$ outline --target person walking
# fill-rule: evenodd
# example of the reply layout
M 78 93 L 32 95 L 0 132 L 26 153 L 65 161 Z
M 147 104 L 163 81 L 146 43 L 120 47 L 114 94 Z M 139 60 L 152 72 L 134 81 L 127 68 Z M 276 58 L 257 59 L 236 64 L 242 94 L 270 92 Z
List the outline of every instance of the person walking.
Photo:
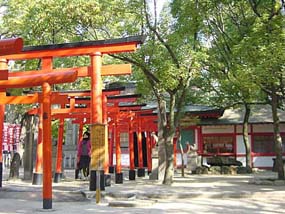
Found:
M 83 135 L 83 140 L 78 144 L 77 155 L 77 170 L 78 174 L 82 171 L 84 177 L 87 178 L 89 175 L 89 168 L 91 151 L 90 134 L 87 130 Z M 79 175 L 75 176 L 78 177 L 78 176 Z

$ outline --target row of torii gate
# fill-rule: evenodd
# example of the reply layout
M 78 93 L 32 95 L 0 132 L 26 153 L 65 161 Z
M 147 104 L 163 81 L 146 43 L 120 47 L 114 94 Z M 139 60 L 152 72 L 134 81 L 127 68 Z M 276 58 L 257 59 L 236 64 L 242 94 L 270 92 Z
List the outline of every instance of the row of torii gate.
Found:
M 109 172 L 114 173 L 113 154 L 113 149 L 115 144 L 116 164 L 115 183 L 123 183 L 123 176 L 121 167 L 120 132 L 129 133 L 129 159 L 130 163 L 129 178 L 131 180 L 135 180 L 134 149 L 134 135 L 137 135 L 138 153 L 138 176 L 145 176 L 145 170 L 143 165 L 142 132 L 146 132 L 147 162 L 148 172 L 151 172 L 152 163 L 151 160 L 151 151 L 152 147 L 155 143 L 153 138 L 151 138 L 151 132 L 155 131 L 157 126 L 155 122 L 157 118 L 156 114 L 153 114 L 153 109 L 141 109 L 146 104 L 128 104 L 136 101 L 139 96 L 138 94 L 119 95 L 120 91 L 125 88 L 116 88 L 114 89 L 103 89 L 102 93 L 103 107 L 102 105 L 103 115 L 103 124 L 108 124 L 108 136 L 112 135 L 108 140 L 108 147 L 105 151 L 104 170 L 100 171 L 101 175 L 101 183 L 100 181 L 101 190 L 104 190 L 104 186 L 110 186 L 110 177 Z M 90 91 L 65 91 L 63 92 L 57 92 L 53 93 L 52 102 L 60 106 L 62 108 L 52 109 L 52 119 L 58 119 L 59 123 L 58 136 L 56 165 L 54 177 L 54 182 L 59 182 L 62 176 L 62 150 L 64 126 L 64 119 L 73 119 L 71 123 L 79 125 L 78 142 L 82 141 L 83 126 L 90 123 Z M 33 184 L 41 184 L 42 180 L 42 166 L 41 162 L 42 158 L 42 140 L 39 136 L 37 146 L 37 155 L 35 171 L 33 175 Z M 33 115 L 41 115 L 41 108 L 33 108 L 27 112 Z M 42 122 L 40 119 L 39 126 L 40 131 L 42 128 Z M 96 182 L 90 188 L 90 190 L 94 190 Z M 120 103 L 128 103 L 123 105 Z
M 39 137 L 37 147 L 37 158 L 34 177 L 37 183 L 42 177 L 43 191 L 43 209 L 52 209 L 52 158 L 51 119 L 60 119 L 59 127 L 56 169 L 54 177 L 55 181 L 59 181 L 61 176 L 62 150 L 64 119 L 73 118 L 75 123 L 79 123 L 80 131 L 79 136 L 82 136 L 83 124 L 90 124 L 91 136 L 90 190 L 99 190 L 104 187 L 109 178 L 109 173 L 113 166 L 113 153 L 112 149 L 115 142 L 116 154 L 116 160 L 115 177 L 116 183 L 122 183 L 123 179 L 121 164 L 120 137 L 120 131 L 129 131 L 130 168 L 129 175 L 130 180 L 135 179 L 133 132 L 137 133 L 139 156 L 138 176 L 143 176 L 144 172 L 142 152 L 142 132 L 145 131 L 149 133 L 157 129 L 155 122 L 156 116 L 152 114 L 152 110 L 143 110 L 141 105 L 131 105 L 119 106 L 120 101 L 134 102 L 136 97 L 118 95 L 121 90 L 102 90 L 102 75 L 122 75 L 131 73 L 131 66 L 127 64 L 102 65 L 102 55 L 135 51 L 138 45 L 143 43 L 144 38 L 140 36 L 130 37 L 117 39 L 82 42 L 37 46 L 24 47 L 22 38 L 0 40 L 0 53 L 1 57 L 0 66 L 0 136 L 2 134 L 5 110 L 5 104 L 25 104 L 40 103 L 40 108 L 29 110 L 29 114 L 38 114 L 40 119 L 39 128 Z M 80 77 L 91 77 L 91 87 L 89 91 L 77 91 L 53 92 L 50 85 L 73 82 Z M 60 57 L 81 56 L 86 55 L 90 57 L 90 65 L 85 67 L 63 68 L 53 68 L 53 59 Z M 30 60 L 33 59 L 41 59 L 41 70 L 9 72 L 7 64 L 11 60 Z M 20 96 L 6 96 L 6 90 L 10 88 L 21 88 L 42 86 L 41 92 Z M 2 188 L 2 138 L 0 138 L 0 185 Z M 150 136 L 147 140 L 149 165 L 151 168 L 151 147 Z M 108 130 L 113 134 L 108 144 Z M 55 104 L 61 108 L 51 108 Z M 84 106 L 84 108 L 77 108 L 77 105 Z M 107 118 L 112 118 L 108 122 Z

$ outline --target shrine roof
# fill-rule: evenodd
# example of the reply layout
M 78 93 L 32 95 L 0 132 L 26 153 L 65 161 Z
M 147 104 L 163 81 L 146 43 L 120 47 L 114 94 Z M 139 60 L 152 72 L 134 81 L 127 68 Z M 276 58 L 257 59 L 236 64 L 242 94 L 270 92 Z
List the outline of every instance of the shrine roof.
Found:
M 188 115 L 203 117 L 218 118 L 222 116 L 224 112 L 224 109 L 222 108 L 213 107 L 209 106 L 199 105 L 186 105 L 184 109 L 185 114 Z
M 239 107 L 241 108 L 232 108 L 226 109 L 224 113 L 220 118 L 216 119 L 212 119 L 208 118 L 207 119 L 203 119 L 198 123 L 201 125 L 227 125 L 242 124 L 245 112 L 244 107 Z M 249 123 L 254 124 L 264 124 L 273 123 L 272 116 L 271 106 L 269 105 L 256 105 L 251 107 L 251 113 L 249 119 Z M 278 115 L 281 123 L 285 123 L 285 111 L 280 109 L 278 109 Z
M 91 46 L 113 45 L 120 43 L 130 43 L 135 42 L 141 44 L 144 42 L 145 38 L 144 36 L 131 36 L 129 37 L 113 39 L 102 40 L 88 41 L 84 41 L 67 43 L 57 44 L 42 45 L 36 46 L 26 46 L 23 48 L 23 52 L 29 51 L 46 50 L 52 50 L 70 48 L 80 47 Z
M 119 105 L 119 107 L 143 107 L 147 105 L 148 104 L 142 103 L 144 104 L 127 104 Z
M 66 93 L 90 93 L 90 90 L 61 90 L 57 91 L 53 91 L 51 92 Z M 101 91 L 105 92 L 116 91 L 121 91 L 125 90 L 125 87 L 118 87 L 116 88 L 110 88 L 104 89 Z M 38 93 L 42 93 L 42 91 L 40 90 L 36 90 L 38 91 L 24 91 L 24 93 L 29 94 Z
M 110 99 L 117 99 L 132 98 L 137 98 L 141 97 L 141 94 L 122 94 L 118 95 L 113 95 L 107 96 L 109 100 Z

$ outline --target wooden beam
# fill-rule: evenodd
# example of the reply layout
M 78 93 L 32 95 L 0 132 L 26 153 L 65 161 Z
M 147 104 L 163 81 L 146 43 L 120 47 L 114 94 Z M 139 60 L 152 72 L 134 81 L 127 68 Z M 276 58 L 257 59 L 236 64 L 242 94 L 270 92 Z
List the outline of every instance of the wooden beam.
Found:
M 1 96 L 0 99 L 0 104 L 30 104 L 36 103 L 40 102 L 38 101 L 39 99 L 38 94 L 34 94 L 33 96 Z
M 129 37 L 121 38 L 104 40 L 90 41 L 85 41 L 69 43 L 56 44 L 36 46 L 32 46 L 24 47 L 22 51 L 17 54 L 5 55 L 4 59 L 5 58 L 9 60 L 20 60 L 40 58 L 49 57 L 63 57 L 72 56 L 87 55 L 91 55 L 96 52 L 99 52 L 103 54 L 124 52 L 135 51 L 138 44 L 142 44 L 145 40 L 145 36 L 131 36 Z
M 53 117 L 52 115 L 53 119 L 58 119 L 62 118 L 66 119 L 68 118 L 72 119 L 72 118 L 76 119 L 80 119 L 89 118 L 90 116 L 90 114 L 86 113 L 81 113 L 83 114 L 78 113 L 74 114 L 68 113 L 56 113 L 58 114 L 54 114 Z
M 0 42 L 0 55 L 14 54 L 17 53 L 21 52 L 23 47 L 23 39 L 21 38 L 11 38 L 7 39 L 1 39 Z
M 41 103 L 43 98 L 42 99 L 42 94 L 34 93 L 36 94 L 24 96 L 5 96 L 1 95 L 0 98 L 0 104 L 26 104 Z M 66 95 L 58 95 L 52 94 L 51 99 L 51 104 L 57 104 L 68 103 L 68 96 Z
M 101 74 L 102 76 L 115 75 L 124 75 L 131 74 L 132 70 L 131 68 L 131 64 L 114 64 L 112 65 L 103 65 L 101 70 Z
M 137 101 L 137 98 L 123 98 L 119 99 L 108 99 L 107 103 L 118 104 L 122 102 L 133 102 Z
M 12 77 L 7 80 L 0 80 L 0 87 L 1 89 L 14 88 L 20 88 L 38 86 L 42 85 L 45 82 L 51 84 L 56 84 L 61 83 L 72 82 L 76 80 L 77 76 L 77 71 L 75 70 L 71 70 L 59 73 L 51 72 L 43 74 L 38 74 L 21 76 L 17 77 Z
M 0 80 L 8 80 L 8 61 L 6 59 L 2 58 L 0 58 Z
M 48 57 L 68 57 L 73 56 L 90 55 L 96 52 L 99 52 L 103 54 L 110 54 L 135 51 L 136 49 L 137 44 L 135 43 L 129 43 L 125 44 L 108 45 L 102 46 L 83 46 L 68 48 L 68 47 L 56 49 L 42 49 L 38 50 L 34 49 L 25 51 L 25 50 L 18 54 L 5 55 L 5 58 L 9 60 L 19 60 L 36 59 Z
M 63 109 L 52 109 L 52 115 L 64 113 L 75 113 L 73 114 L 80 113 L 90 113 L 90 108 L 65 108 Z
M 85 67 L 65 68 L 47 69 L 38 70 L 22 71 L 13 72 L 9 72 L 9 77 L 16 77 L 28 75 L 33 75 L 44 74 L 48 72 L 56 72 L 60 73 L 61 72 L 65 72 L 70 70 L 73 69 L 78 71 L 78 77 L 90 77 L 90 66 L 83 66 Z M 102 76 L 115 75 L 122 75 L 131 74 L 131 64 L 115 64 L 113 65 L 106 65 L 102 66 L 101 73 Z
M 51 104 L 65 104 L 69 102 L 68 96 L 66 95 L 61 94 L 57 92 L 52 92 L 51 95 Z M 39 103 L 41 103 L 43 98 L 42 93 L 38 93 L 39 95 L 38 94 L 39 98 Z
M 53 94 L 64 95 L 68 96 L 69 97 L 89 97 L 91 96 L 90 91 L 91 90 L 87 90 L 85 91 L 56 91 L 52 92 Z M 109 90 L 111 91 L 103 89 L 103 95 L 116 95 L 120 94 L 120 90 L 121 91 L 124 89 L 113 90 Z M 39 94 L 41 94 L 40 92 Z

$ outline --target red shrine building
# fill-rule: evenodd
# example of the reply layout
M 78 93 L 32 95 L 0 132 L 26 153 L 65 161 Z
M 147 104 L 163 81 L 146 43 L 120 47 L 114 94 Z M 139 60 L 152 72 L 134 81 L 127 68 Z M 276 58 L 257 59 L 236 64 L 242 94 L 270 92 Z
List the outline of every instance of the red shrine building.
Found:
M 203 106 L 188 106 L 186 115 L 182 121 L 183 128 L 182 131 L 182 138 L 181 142 L 185 149 L 186 141 L 196 146 L 198 155 L 202 158 L 196 161 L 198 165 L 200 160 L 201 160 L 202 164 L 207 164 L 207 157 L 219 156 L 232 157 L 241 162 L 245 167 L 245 148 L 243 140 L 242 126 L 244 114 L 244 110 L 242 108 L 232 109 L 216 109 Z M 273 125 L 272 115 L 270 105 L 265 106 L 253 106 L 250 114 L 248 132 L 251 149 L 251 157 L 252 167 L 264 169 L 272 169 L 275 156 L 274 148 Z M 280 126 L 280 130 L 283 141 L 283 155 L 285 155 L 285 112 L 280 110 L 279 109 Z M 177 158 L 177 163 L 179 166 L 181 158 L 178 153 Z
M 197 154 L 194 158 L 190 159 L 188 155 L 184 153 L 184 164 L 190 164 L 192 170 L 201 165 L 207 165 L 207 158 L 215 156 L 231 157 L 241 162 L 245 167 L 245 149 L 243 141 L 242 127 L 244 112 L 242 108 L 232 109 L 220 109 L 204 106 L 196 105 L 186 106 L 186 113 L 181 122 L 181 136 L 180 141 L 176 140 L 176 166 L 181 166 L 181 160 L 180 147 L 179 142 L 185 151 L 188 143 L 197 149 Z M 272 169 L 275 156 L 274 150 L 273 127 L 272 115 L 270 106 L 254 106 L 252 110 L 249 121 L 249 140 L 251 147 L 251 155 L 252 167 L 264 169 Z M 77 133 L 78 127 L 74 124 L 69 123 L 66 135 L 64 157 L 64 166 L 67 168 L 74 168 L 76 165 L 76 151 L 77 137 L 75 133 Z M 121 150 L 121 159 L 123 167 L 129 167 L 129 150 L 128 146 L 129 132 L 120 132 Z M 280 122 L 280 129 L 282 137 L 285 137 L 285 112 L 280 110 L 279 112 Z M 285 153 L 285 140 L 283 148 Z M 113 158 L 115 164 L 115 152 Z

